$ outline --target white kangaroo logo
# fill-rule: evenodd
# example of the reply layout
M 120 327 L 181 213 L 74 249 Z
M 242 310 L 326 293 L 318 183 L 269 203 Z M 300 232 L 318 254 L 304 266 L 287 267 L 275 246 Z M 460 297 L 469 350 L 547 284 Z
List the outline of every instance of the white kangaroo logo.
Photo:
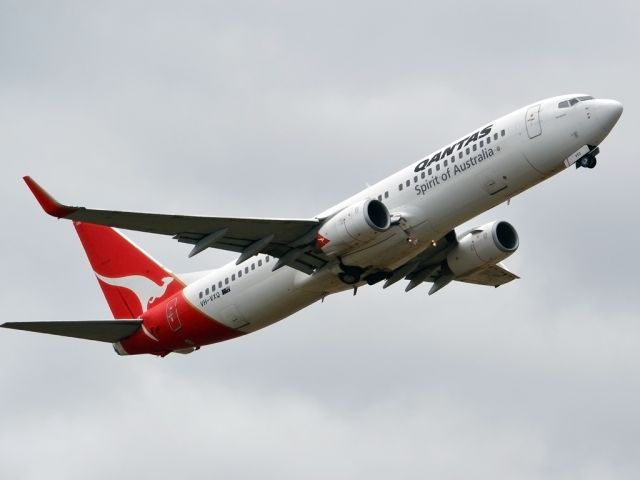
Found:
M 150 279 L 140 275 L 136 275 L 113 278 L 106 277 L 94 272 L 100 280 L 112 286 L 125 288 L 133 292 L 139 300 L 142 307 L 142 313 L 146 312 L 148 304 L 152 303 L 157 299 L 162 297 L 165 293 L 169 285 L 175 279 L 170 276 L 162 278 L 162 285 L 158 285 Z

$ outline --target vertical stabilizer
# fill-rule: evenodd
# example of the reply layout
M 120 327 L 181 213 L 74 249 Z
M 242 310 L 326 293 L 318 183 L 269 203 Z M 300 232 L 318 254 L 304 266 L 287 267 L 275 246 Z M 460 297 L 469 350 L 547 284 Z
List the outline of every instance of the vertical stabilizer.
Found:
M 109 227 L 79 222 L 73 223 L 98 281 L 115 319 L 125 319 L 137 318 L 149 309 L 183 289 L 184 285 L 173 273 L 166 269 L 117 230 Z

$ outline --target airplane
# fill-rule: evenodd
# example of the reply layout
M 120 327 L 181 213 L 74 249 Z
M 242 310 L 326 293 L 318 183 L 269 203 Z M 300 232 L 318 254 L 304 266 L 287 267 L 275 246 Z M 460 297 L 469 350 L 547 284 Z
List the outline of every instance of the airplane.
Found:
M 407 291 L 430 282 L 429 296 L 455 281 L 497 287 L 519 278 L 501 263 L 518 249 L 519 238 L 514 226 L 500 219 L 459 233 L 455 228 L 569 167 L 592 169 L 596 166 L 600 146 L 624 111 L 621 103 L 584 94 L 569 94 L 537 101 L 478 128 L 310 219 L 229 218 L 100 210 L 60 204 L 28 175 L 23 179 L 47 215 L 72 221 L 115 320 L 5 323 L 1 327 L 112 343 L 119 355 L 150 354 L 163 357 L 172 352 L 189 354 L 201 347 L 241 336 L 268 326 L 332 294 L 382 282 L 383 289 L 405 279 Z M 159 264 L 115 228 L 167 235 L 192 246 L 189 258 L 211 247 L 239 253 L 237 260 L 207 272 L 176 274 Z

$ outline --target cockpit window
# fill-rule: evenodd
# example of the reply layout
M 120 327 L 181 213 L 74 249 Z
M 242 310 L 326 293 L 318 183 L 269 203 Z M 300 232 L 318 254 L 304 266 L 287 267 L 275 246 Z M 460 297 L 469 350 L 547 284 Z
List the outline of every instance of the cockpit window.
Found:
M 582 96 L 580 97 L 575 97 L 568 100 L 563 101 L 558 104 L 558 108 L 567 108 L 576 104 L 581 101 L 592 100 L 595 98 L 591 96 Z

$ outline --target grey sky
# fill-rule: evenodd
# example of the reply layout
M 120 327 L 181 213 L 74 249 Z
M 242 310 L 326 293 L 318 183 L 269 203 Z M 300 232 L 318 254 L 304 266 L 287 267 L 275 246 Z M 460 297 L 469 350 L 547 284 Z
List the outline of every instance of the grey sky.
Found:
M 108 345 L 16 332 L 0 332 L 0 478 L 98 479 L 208 475 L 238 478 L 322 478 L 579 479 L 636 478 L 640 475 L 640 326 L 638 320 L 638 169 L 634 150 L 639 108 L 637 19 L 640 9 L 634 2 L 460 2 L 431 5 L 422 2 L 82 2 L 0 2 L 0 151 L 4 167 L 0 197 L 4 230 L 0 243 L 5 273 L 0 295 L 5 320 L 109 318 L 109 312 L 70 224 L 44 216 L 20 179 L 29 173 L 63 201 L 97 207 L 237 216 L 308 217 L 416 160 L 479 125 L 540 98 L 577 91 L 622 101 L 626 110 L 604 145 L 595 171 L 569 170 L 471 222 L 506 219 L 519 230 L 522 247 L 506 264 L 523 278 L 498 290 L 455 284 L 429 298 L 425 287 L 405 295 L 402 283 L 388 290 L 375 287 L 333 297 L 263 331 L 186 356 L 119 358 Z M 212 250 L 187 260 L 188 247 L 153 235 L 131 234 L 136 241 L 176 272 L 212 268 L 234 257 Z

